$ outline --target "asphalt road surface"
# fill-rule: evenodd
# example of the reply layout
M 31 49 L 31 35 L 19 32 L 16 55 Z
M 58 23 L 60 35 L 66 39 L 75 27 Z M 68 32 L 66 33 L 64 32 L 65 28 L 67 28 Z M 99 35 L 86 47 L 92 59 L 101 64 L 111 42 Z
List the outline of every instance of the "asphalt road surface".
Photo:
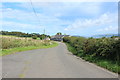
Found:
M 63 43 L 59 43 L 59 46 L 53 48 L 43 49 L 30 50 L 28 51 L 20 52 L 2 57 L 2 77 L 5 78 L 116 78 L 118 77 L 117 74 L 111 72 L 107 70 L 97 66 L 91 63 L 85 61 L 81 59 L 79 59 L 70 53 L 67 49 L 66 45 Z

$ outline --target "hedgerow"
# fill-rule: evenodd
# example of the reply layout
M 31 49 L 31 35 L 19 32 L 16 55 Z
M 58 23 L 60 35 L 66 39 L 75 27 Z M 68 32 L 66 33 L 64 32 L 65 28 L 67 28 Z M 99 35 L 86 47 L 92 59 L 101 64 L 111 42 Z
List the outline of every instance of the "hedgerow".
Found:
M 116 65 L 120 66 L 120 57 L 119 59 L 120 55 L 120 51 L 119 53 L 120 49 L 120 39 L 119 37 L 115 37 L 105 38 L 106 37 L 100 38 L 92 38 L 76 37 L 64 37 L 63 41 L 68 44 L 74 48 L 74 51 L 72 51 L 73 54 L 78 56 L 82 58 L 91 62 L 96 62 L 97 64 L 99 60 L 104 60 L 112 62 L 114 64 L 118 64 Z M 117 70 L 114 70 L 114 72 L 117 72 Z

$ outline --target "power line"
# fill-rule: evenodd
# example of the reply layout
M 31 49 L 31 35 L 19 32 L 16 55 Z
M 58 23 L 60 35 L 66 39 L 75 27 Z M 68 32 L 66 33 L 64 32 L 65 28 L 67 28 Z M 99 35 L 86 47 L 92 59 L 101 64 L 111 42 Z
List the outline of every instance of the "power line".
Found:
M 35 15 L 38 20 L 39 24 L 40 22 L 40 21 L 36 11 L 32 2 L 32 0 L 30 0 L 30 3 L 32 8 Z
M 31 6 L 36 17 L 37 18 L 39 23 L 41 22 L 38 16 L 36 11 L 32 2 L 32 0 L 30 0 Z M 44 29 L 44 35 L 45 33 L 45 27 Z M 40 26 L 41 26 L 41 25 L 40 24 Z

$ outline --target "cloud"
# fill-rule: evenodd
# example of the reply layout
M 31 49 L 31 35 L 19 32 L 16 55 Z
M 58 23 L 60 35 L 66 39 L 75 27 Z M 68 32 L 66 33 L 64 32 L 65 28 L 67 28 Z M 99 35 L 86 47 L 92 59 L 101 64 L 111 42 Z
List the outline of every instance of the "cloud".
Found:
M 118 2 L 120 0 L 33 0 L 33 2 Z M 2 0 L 4 1 L 0 1 L 3 2 L 29 2 L 29 0 Z
M 97 14 L 101 12 L 101 8 L 102 2 L 73 2 L 75 3 L 67 2 L 32 2 L 33 4 L 33 6 L 36 10 L 38 12 L 49 15 L 54 16 L 58 15 L 62 17 L 62 16 L 66 16 L 70 14 L 70 13 L 75 16 L 76 14 L 76 16 L 80 14 L 87 14 L 96 16 L 94 15 Z M 18 7 L 26 8 L 28 10 L 32 11 L 32 7 L 30 3 L 29 1 L 29 3 L 25 3 L 17 4 Z
M 1 23 L 3 27 L 2 26 L 3 30 L 8 30 L 15 31 L 13 30 L 22 31 L 32 32 L 32 31 L 36 32 L 40 31 L 38 32 L 44 32 L 42 31 L 45 27 L 46 28 L 48 32 L 53 32 L 60 31 L 62 28 L 63 27 L 59 25 L 66 25 L 71 23 L 69 21 L 65 21 L 61 20 L 54 16 L 51 16 L 45 15 L 41 13 L 37 13 L 37 17 L 38 16 L 37 18 L 33 12 L 29 12 L 22 10 L 9 8 L 5 8 L 2 10 L 4 14 L 3 15 L 3 24 Z M 56 15 L 56 16 L 60 16 L 58 15 L 60 14 Z
M 59 25 L 64 25 L 68 24 L 68 25 L 72 22 L 69 19 L 71 15 L 72 17 L 73 15 L 73 19 L 76 15 L 77 16 L 83 13 L 86 13 L 90 15 L 93 14 L 93 15 L 97 13 L 98 11 L 99 13 L 101 3 L 92 2 L 90 3 L 79 2 L 79 3 L 62 2 L 58 3 L 60 2 L 33 2 L 33 5 L 37 13 L 38 17 L 36 17 L 32 9 L 32 7 L 30 3 L 30 2 L 28 3 L 15 3 L 13 7 L 19 7 L 17 8 L 5 8 L 4 6 L 3 11 L 3 18 L 6 19 L 13 20 L 17 20 L 19 22 L 28 23 L 28 22 L 32 24 L 39 24 L 46 25 L 46 22 L 49 26 L 49 24 L 56 25 L 56 26 Z M 63 20 L 63 17 L 64 19 L 66 15 L 67 16 L 68 20 Z M 89 11 L 92 9 L 94 11 Z M 92 8 L 94 5 L 94 9 Z M 23 8 L 25 9 L 22 9 Z
M 3 15 L 4 13 L 3 17 L 6 18 L 13 19 L 27 21 L 25 20 L 36 21 L 36 17 L 34 13 L 35 12 L 29 12 L 21 10 L 9 8 L 5 8 L 4 10 L 3 8 Z M 38 13 L 37 15 L 38 15 L 39 18 L 40 16 L 40 19 L 43 19 L 41 20 L 49 18 L 49 16 L 46 16 L 42 14 Z M 53 17 L 52 19 L 54 19 Z
M 28 24 L 15 22 L 10 21 L 12 22 L 8 21 L 3 21 L 2 26 L 5 26 L 1 28 L 4 30 L 11 30 L 15 31 L 13 30 L 24 31 L 31 31 L 29 30 L 33 31 L 37 31 L 40 30 L 44 28 L 44 26 L 36 25 Z
M 18 27 L 24 29 L 29 28 L 33 29 L 34 28 L 41 28 L 43 26 L 39 27 L 41 26 L 38 27 L 38 25 L 36 26 L 37 25 L 25 24 L 16 22 L 12 22 L 8 21 L 7 23 L 7 21 L 3 21 L 3 25 L 5 26 Z
M 114 14 L 106 13 L 102 15 L 98 18 L 96 19 L 82 19 L 84 20 L 78 19 L 76 20 L 70 25 L 66 28 L 63 30 L 70 30 L 81 29 L 90 27 L 94 27 L 101 26 L 113 23 L 118 23 L 116 22 L 117 20 L 117 14 Z
M 105 13 L 110 11 L 109 10 L 105 11 L 106 9 L 107 8 L 103 9 L 106 3 L 103 4 L 102 2 L 73 2 L 75 3 L 67 2 L 33 2 L 33 5 L 37 13 L 37 17 L 36 17 L 31 5 L 30 2 L 25 2 L 21 3 L 6 3 L 3 7 L 3 9 L 0 13 L 3 13 L 3 18 L 4 24 L 3 26 L 5 30 L 5 27 L 8 31 L 10 29 L 17 30 L 25 31 L 25 30 L 30 32 L 34 30 L 34 31 L 38 31 L 44 28 L 46 28 L 49 34 L 59 32 L 74 34 L 72 33 L 74 32 L 77 34 L 84 34 L 86 30 L 86 34 L 87 33 L 90 33 L 87 31 L 93 30 L 95 27 L 94 31 L 98 29 L 99 28 L 102 29 L 97 26 L 109 26 L 109 25 L 113 26 L 112 23 L 116 24 L 116 18 L 117 18 L 116 14 L 109 13 Z M 106 7 L 108 5 L 107 3 Z M 111 7 L 113 7 L 112 5 Z M 97 28 L 95 28 L 96 26 Z M 9 29 L 7 29 L 8 27 Z M 84 28 L 85 30 L 83 30 Z M 81 33 L 80 32 L 81 29 Z M 103 14 L 104 13 L 106 14 Z
M 61 20 L 58 18 L 57 17 L 61 15 L 59 14 L 54 15 L 56 16 L 46 15 L 42 13 L 37 13 L 37 17 L 36 17 L 34 12 L 32 11 L 33 12 L 29 12 L 22 10 L 15 9 L 9 8 L 5 8 L 1 11 L 3 11 L 3 19 L 14 20 L 19 21 L 17 22 L 28 23 L 29 22 L 31 24 L 37 24 L 46 25 L 47 22 L 48 26 L 50 24 L 59 25 L 57 24 L 61 25 L 65 24 L 69 24 L 67 20 L 66 22 L 62 20 Z
M 114 31 L 118 32 L 118 27 L 108 26 L 110 27 L 106 27 L 102 29 L 98 29 L 97 32 L 114 32 Z

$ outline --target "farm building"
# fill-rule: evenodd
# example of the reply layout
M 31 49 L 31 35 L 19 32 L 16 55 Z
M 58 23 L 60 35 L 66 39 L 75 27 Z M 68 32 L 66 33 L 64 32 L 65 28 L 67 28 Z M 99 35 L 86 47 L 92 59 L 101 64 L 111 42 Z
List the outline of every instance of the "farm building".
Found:
M 49 39 L 51 38 L 47 37 L 42 40 L 51 40 Z
M 51 37 L 50 40 L 59 41 L 63 41 L 63 38 L 66 37 L 71 37 L 68 35 L 55 35 Z

